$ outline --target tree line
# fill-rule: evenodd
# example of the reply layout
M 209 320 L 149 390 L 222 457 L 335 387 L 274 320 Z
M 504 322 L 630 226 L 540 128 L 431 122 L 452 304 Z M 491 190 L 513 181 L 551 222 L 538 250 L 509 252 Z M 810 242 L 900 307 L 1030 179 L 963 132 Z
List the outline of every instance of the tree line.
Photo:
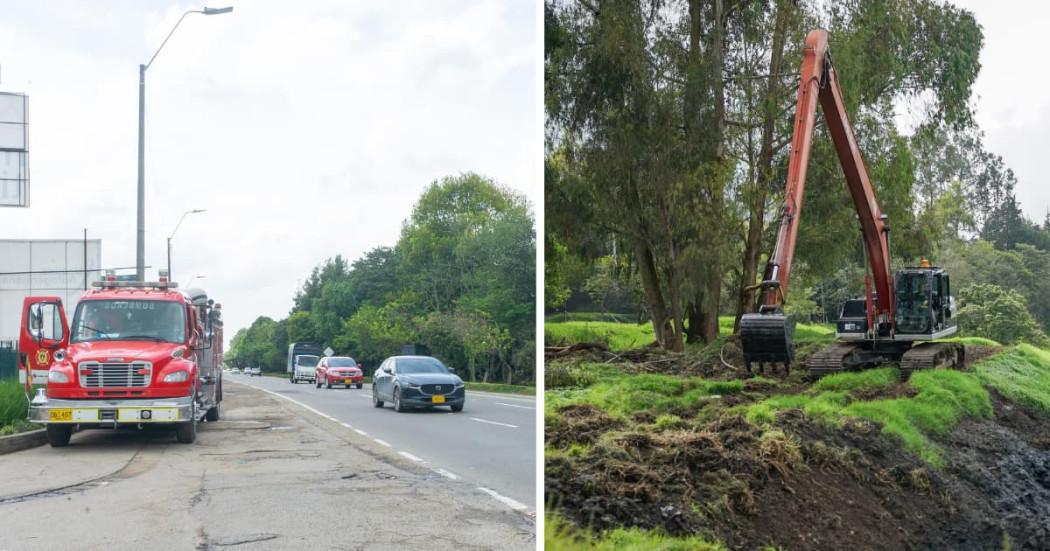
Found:
M 583 304 L 592 309 L 633 309 L 639 319 L 651 321 L 659 345 L 680 351 L 686 342 L 707 343 L 718 337 L 718 315 L 751 313 L 756 303 L 752 290 L 775 239 L 783 196 L 803 42 L 808 30 L 825 27 L 848 109 L 882 210 L 889 216 L 894 267 L 917 265 L 922 257 L 949 268 L 967 331 L 1000 335 L 1007 343 L 1022 337 L 1037 341 L 1050 325 L 1044 278 L 1050 247 L 1050 217 L 1042 226 L 1024 217 L 1014 192 L 1016 177 L 999 156 L 985 148 L 971 98 L 984 36 L 972 13 L 947 3 L 929 0 L 853 0 L 839 3 L 783 0 L 545 0 L 545 306 L 549 312 Z M 838 160 L 822 118 L 818 117 L 794 264 L 789 312 L 834 319 L 843 300 L 863 291 L 864 257 L 859 228 Z M 997 320 L 1009 320 L 1024 327 L 996 327 Z
M 535 356 L 535 240 L 534 217 L 526 198 L 480 175 L 470 173 L 433 182 L 417 201 L 395 246 L 374 248 L 350 263 L 339 254 L 316 266 L 296 294 L 289 316 L 277 321 L 263 315 L 234 335 L 225 361 L 232 366 L 260 366 L 266 371 L 284 371 L 289 342 L 312 341 L 363 362 L 369 375 L 384 358 L 397 354 L 404 344 L 421 343 L 466 380 L 533 384 Z

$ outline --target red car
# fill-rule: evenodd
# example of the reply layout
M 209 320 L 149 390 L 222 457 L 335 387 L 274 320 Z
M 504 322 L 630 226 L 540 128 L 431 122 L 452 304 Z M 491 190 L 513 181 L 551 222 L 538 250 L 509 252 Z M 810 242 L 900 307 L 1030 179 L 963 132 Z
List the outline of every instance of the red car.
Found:
M 319 389 L 323 383 L 330 389 L 334 385 L 343 385 L 349 389 L 353 384 L 358 389 L 363 388 L 363 373 L 354 359 L 350 357 L 334 356 L 332 357 L 325 357 L 320 360 L 316 368 L 316 385 Z

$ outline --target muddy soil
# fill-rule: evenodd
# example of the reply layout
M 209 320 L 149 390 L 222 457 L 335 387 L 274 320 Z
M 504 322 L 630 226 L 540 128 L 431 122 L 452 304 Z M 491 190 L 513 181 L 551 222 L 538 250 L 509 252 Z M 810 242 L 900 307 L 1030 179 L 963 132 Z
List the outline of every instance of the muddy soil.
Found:
M 781 413 L 772 438 L 740 417 L 725 417 L 698 430 L 657 433 L 622 433 L 612 439 L 615 444 L 597 446 L 581 457 L 548 459 L 545 480 L 548 501 L 573 522 L 599 531 L 618 526 L 638 526 L 677 535 L 700 534 L 723 541 L 733 549 L 759 549 L 772 544 L 785 549 L 851 549 L 861 545 L 867 549 L 997 549 L 1002 543 L 1004 523 L 988 508 L 961 506 L 953 497 L 953 483 L 879 435 L 880 426 L 870 423 L 853 423 L 841 429 L 814 424 L 795 409 Z
M 986 501 L 994 518 L 1000 519 L 1007 531 L 1014 549 L 1031 549 L 1050 550 L 1050 419 L 1011 402 L 993 390 L 991 394 L 995 415 L 994 420 L 967 420 L 959 424 L 944 440 L 946 455 L 946 473 L 956 479 L 959 494 L 970 494 Z

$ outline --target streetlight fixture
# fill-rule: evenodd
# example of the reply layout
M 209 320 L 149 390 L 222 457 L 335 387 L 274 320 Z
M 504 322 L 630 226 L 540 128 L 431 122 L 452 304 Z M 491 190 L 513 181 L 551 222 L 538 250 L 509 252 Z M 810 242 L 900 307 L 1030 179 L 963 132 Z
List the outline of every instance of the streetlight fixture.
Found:
M 138 170 L 137 193 L 137 235 L 136 274 L 139 281 L 144 281 L 144 240 L 145 236 L 144 221 L 144 112 L 145 90 L 145 73 L 186 16 L 192 13 L 197 13 L 205 15 L 218 15 L 232 12 L 233 7 L 215 8 L 205 8 L 201 10 L 190 10 L 183 13 L 179 20 L 166 37 L 160 46 L 146 64 L 140 64 L 138 138 Z M 169 278 L 170 276 L 170 250 L 169 252 Z
M 206 209 L 193 209 L 183 213 L 175 227 L 167 239 L 167 265 L 169 281 L 173 281 L 171 270 L 171 241 L 187 215 L 207 212 Z
M 192 278 L 189 281 L 186 286 L 186 288 L 190 288 L 191 284 L 197 279 L 203 279 L 207 277 L 206 275 L 197 275 Z

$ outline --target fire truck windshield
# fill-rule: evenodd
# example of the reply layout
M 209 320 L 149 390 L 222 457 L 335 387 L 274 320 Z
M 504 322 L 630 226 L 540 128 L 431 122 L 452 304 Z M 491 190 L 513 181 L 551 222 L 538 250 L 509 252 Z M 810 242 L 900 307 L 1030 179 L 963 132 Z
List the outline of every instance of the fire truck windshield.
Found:
M 90 300 L 80 302 L 77 306 L 73 320 L 71 335 L 71 342 L 82 342 L 104 340 L 150 340 L 163 342 L 180 343 L 185 342 L 186 326 L 184 309 L 179 303 L 168 301 L 140 300 Z

